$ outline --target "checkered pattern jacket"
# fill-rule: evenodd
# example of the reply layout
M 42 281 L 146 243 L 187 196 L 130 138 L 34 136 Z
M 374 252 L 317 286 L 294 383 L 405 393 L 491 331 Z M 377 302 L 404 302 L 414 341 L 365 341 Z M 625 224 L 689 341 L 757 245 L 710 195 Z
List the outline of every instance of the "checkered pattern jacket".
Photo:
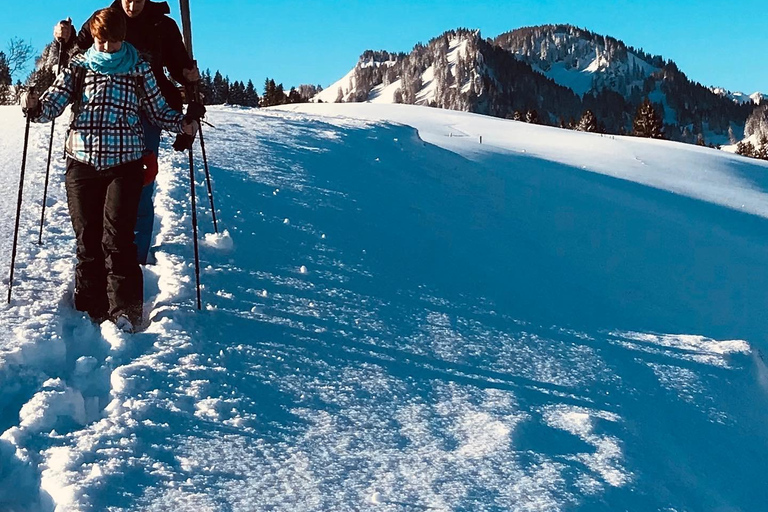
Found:
M 141 60 L 132 74 L 104 75 L 86 68 L 82 83 L 82 97 L 79 112 L 71 122 L 66 144 L 66 152 L 73 159 L 93 166 L 98 170 L 103 170 L 141 159 L 145 146 L 140 113 L 144 113 L 152 123 L 170 132 L 182 133 L 181 125 L 183 114 L 173 110 L 169 107 L 161 93 L 149 64 Z M 48 122 L 62 114 L 68 104 L 73 103 L 76 85 L 75 66 L 85 68 L 82 56 L 76 56 L 71 62 L 69 67 L 59 74 L 54 83 L 41 97 L 34 122 Z

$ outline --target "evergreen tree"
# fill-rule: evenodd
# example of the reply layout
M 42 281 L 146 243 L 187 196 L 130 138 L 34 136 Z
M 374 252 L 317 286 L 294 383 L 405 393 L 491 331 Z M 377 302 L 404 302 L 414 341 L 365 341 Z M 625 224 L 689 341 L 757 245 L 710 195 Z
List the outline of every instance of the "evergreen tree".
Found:
M 245 87 L 243 83 L 239 81 L 235 81 L 230 87 L 230 91 L 229 103 L 236 105 L 245 105 Z
M 259 107 L 259 97 L 256 91 L 252 80 L 249 80 L 245 91 L 245 105 L 249 107 Z
M 640 137 L 655 138 L 664 138 L 664 129 L 662 120 L 656 111 L 650 100 L 646 98 L 643 103 L 638 106 L 633 124 L 633 135 Z
M 203 103 L 207 105 L 213 104 L 214 96 L 214 91 L 212 77 L 209 69 L 206 69 L 201 75 L 199 86 L 199 88 L 202 98 Z
M 36 58 L 35 69 L 27 79 L 27 85 L 35 84 L 38 90 L 42 91 L 48 89 L 53 83 L 55 79 L 55 68 L 58 63 L 58 52 L 56 51 L 57 45 L 54 43 L 49 43 L 43 50 L 40 55 Z
M 220 72 L 217 70 L 212 81 L 212 85 L 211 104 L 221 104 L 225 103 L 226 99 L 224 88 L 224 79 Z
M 582 116 L 576 127 L 576 131 L 592 132 L 594 133 L 598 131 L 598 125 L 597 118 L 591 110 L 586 110 Z
M 10 87 L 12 83 L 10 68 L 7 58 L 4 52 L 0 51 L 0 105 L 6 104 L 10 103 Z
M 276 95 L 276 85 L 274 79 L 266 78 L 265 84 L 264 93 L 262 97 L 262 106 L 267 107 L 271 106 L 276 105 L 275 101 Z
M 744 141 L 737 143 L 737 148 L 736 153 L 743 156 L 751 157 L 755 157 L 755 148 L 751 141 L 743 142 Z
M 230 89 L 231 89 L 229 77 L 227 75 L 223 81 L 222 85 L 221 92 L 222 103 L 226 104 L 230 102 Z
M 756 148 L 754 156 L 759 159 L 768 160 L 768 135 L 762 135 L 759 140 L 759 146 Z
M 289 92 L 287 100 L 288 103 L 302 103 L 303 99 L 299 92 L 297 91 L 295 87 L 292 87 Z

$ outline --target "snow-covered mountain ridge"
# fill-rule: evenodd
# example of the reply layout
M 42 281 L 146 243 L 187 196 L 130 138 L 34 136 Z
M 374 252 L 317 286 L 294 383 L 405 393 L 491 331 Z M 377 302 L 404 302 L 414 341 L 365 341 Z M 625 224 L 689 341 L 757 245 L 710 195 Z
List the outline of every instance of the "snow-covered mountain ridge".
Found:
M 628 133 L 637 107 L 645 97 L 651 98 L 663 116 L 669 138 L 686 142 L 696 142 L 700 133 L 709 143 L 727 143 L 730 132 L 742 134 L 745 121 L 754 106 L 750 101 L 739 101 L 689 80 L 674 63 L 633 48 L 614 38 L 600 35 L 569 25 L 547 25 L 517 29 L 486 41 L 478 31 L 463 29 L 449 31 L 423 45 L 419 43 L 410 54 L 398 56 L 385 73 L 372 71 L 361 63 L 315 98 L 317 102 L 361 101 L 420 104 L 506 117 L 535 110 L 541 122 L 553 125 L 564 125 L 579 119 L 585 110 L 592 110 L 607 131 L 613 133 Z M 451 56 L 460 46 L 469 50 L 463 57 Z
M 763 93 L 758 92 L 748 95 L 742 92 L 732 92 L 726 89 L 718 87 L 714 87 L 710 89 L 716 94 L 726 97 L 739 104 L 752 103 L 756 105 L 760 105 L 768 99 L 768 95 Z
M 44 246 L 36 245 L 49 125 L 32 126 L 13 303 L 0 309 L 0 504 L 2 512 L 185 511 L 470 511 L 761 510 L 761 483 L 768 469 L 768 371 L 761 355 L 766 352 L 768 165 L 704 148 L 663 141 L 574 132 L 461 112 L 406 105 L 310 104 L 258 110 L 211 106 L 206 140 L 220 225 L 229 236 L 214 236 L 201 172 L 197 173 L 204 311 L 195 311 L 187 157 L 171 150 L 172 136 L 162 141 L 157 197 L 158 233 L 153 249 L 158 264 L 145 267 L 147 331 L 125 337 L 107 323 L 98 327 L 71 309 L 73 246 L 60 158 L 54 159 Z M 9 255 L 24 123 L 18 108 L 0 107 L 0 214 L 0 251 Z M 58 124 L 57 149 L 63 140 L 66 123 Z

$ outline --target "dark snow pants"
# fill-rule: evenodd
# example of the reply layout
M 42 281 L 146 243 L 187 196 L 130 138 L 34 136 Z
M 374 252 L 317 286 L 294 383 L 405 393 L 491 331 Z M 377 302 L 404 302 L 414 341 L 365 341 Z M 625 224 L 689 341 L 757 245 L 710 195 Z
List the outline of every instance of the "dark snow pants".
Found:
M 77 242 L 77 262 L 75 278 L 75 309 L 87 312 L 93 319 L 116 318 L 124 313 L 133 323 L 141 319 L 143 302 L 143 276 L 137 261 L 137 251 L 134 241 L 134 228 L 136 221 L 138 205 L 143 183 L 143 168 L 140 160 L 109 169 L 100 171 L 89 165 L 70 159 L 67 164 L 66 185 L 69 211 Z

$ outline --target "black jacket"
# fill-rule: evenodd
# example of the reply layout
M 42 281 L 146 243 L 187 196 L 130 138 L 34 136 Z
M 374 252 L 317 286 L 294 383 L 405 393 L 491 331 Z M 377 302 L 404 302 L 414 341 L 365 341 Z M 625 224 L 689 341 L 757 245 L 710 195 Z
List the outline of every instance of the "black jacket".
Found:
M 167 2 L 154 2 L 147 0 L 143 9 L 137 18 L 129 18 L 124 12 L 120 0 L 115 0 L 111 5 L 125 16 L 127 27 L 126 41 L 132 44 L 150 64 L 162 93 L 169 105 L 176 111 L 182 111 L 182 98 L 180 93 L 166 75 L 163 68 L 167 69 L 173 79 L 183 85 L 187 83 L 183 76 L 182 70 L 192 68 L 193 64 L 185 48 L 181 34 L 175 21 L 167 15 L 171 12 Z M 92 46 L 93 40 L 89 27 L 89 20 L 82 26 L 75 41 L 77 49 L 84 51 Z M 73 46 L 71 41 L 69 47 Z

